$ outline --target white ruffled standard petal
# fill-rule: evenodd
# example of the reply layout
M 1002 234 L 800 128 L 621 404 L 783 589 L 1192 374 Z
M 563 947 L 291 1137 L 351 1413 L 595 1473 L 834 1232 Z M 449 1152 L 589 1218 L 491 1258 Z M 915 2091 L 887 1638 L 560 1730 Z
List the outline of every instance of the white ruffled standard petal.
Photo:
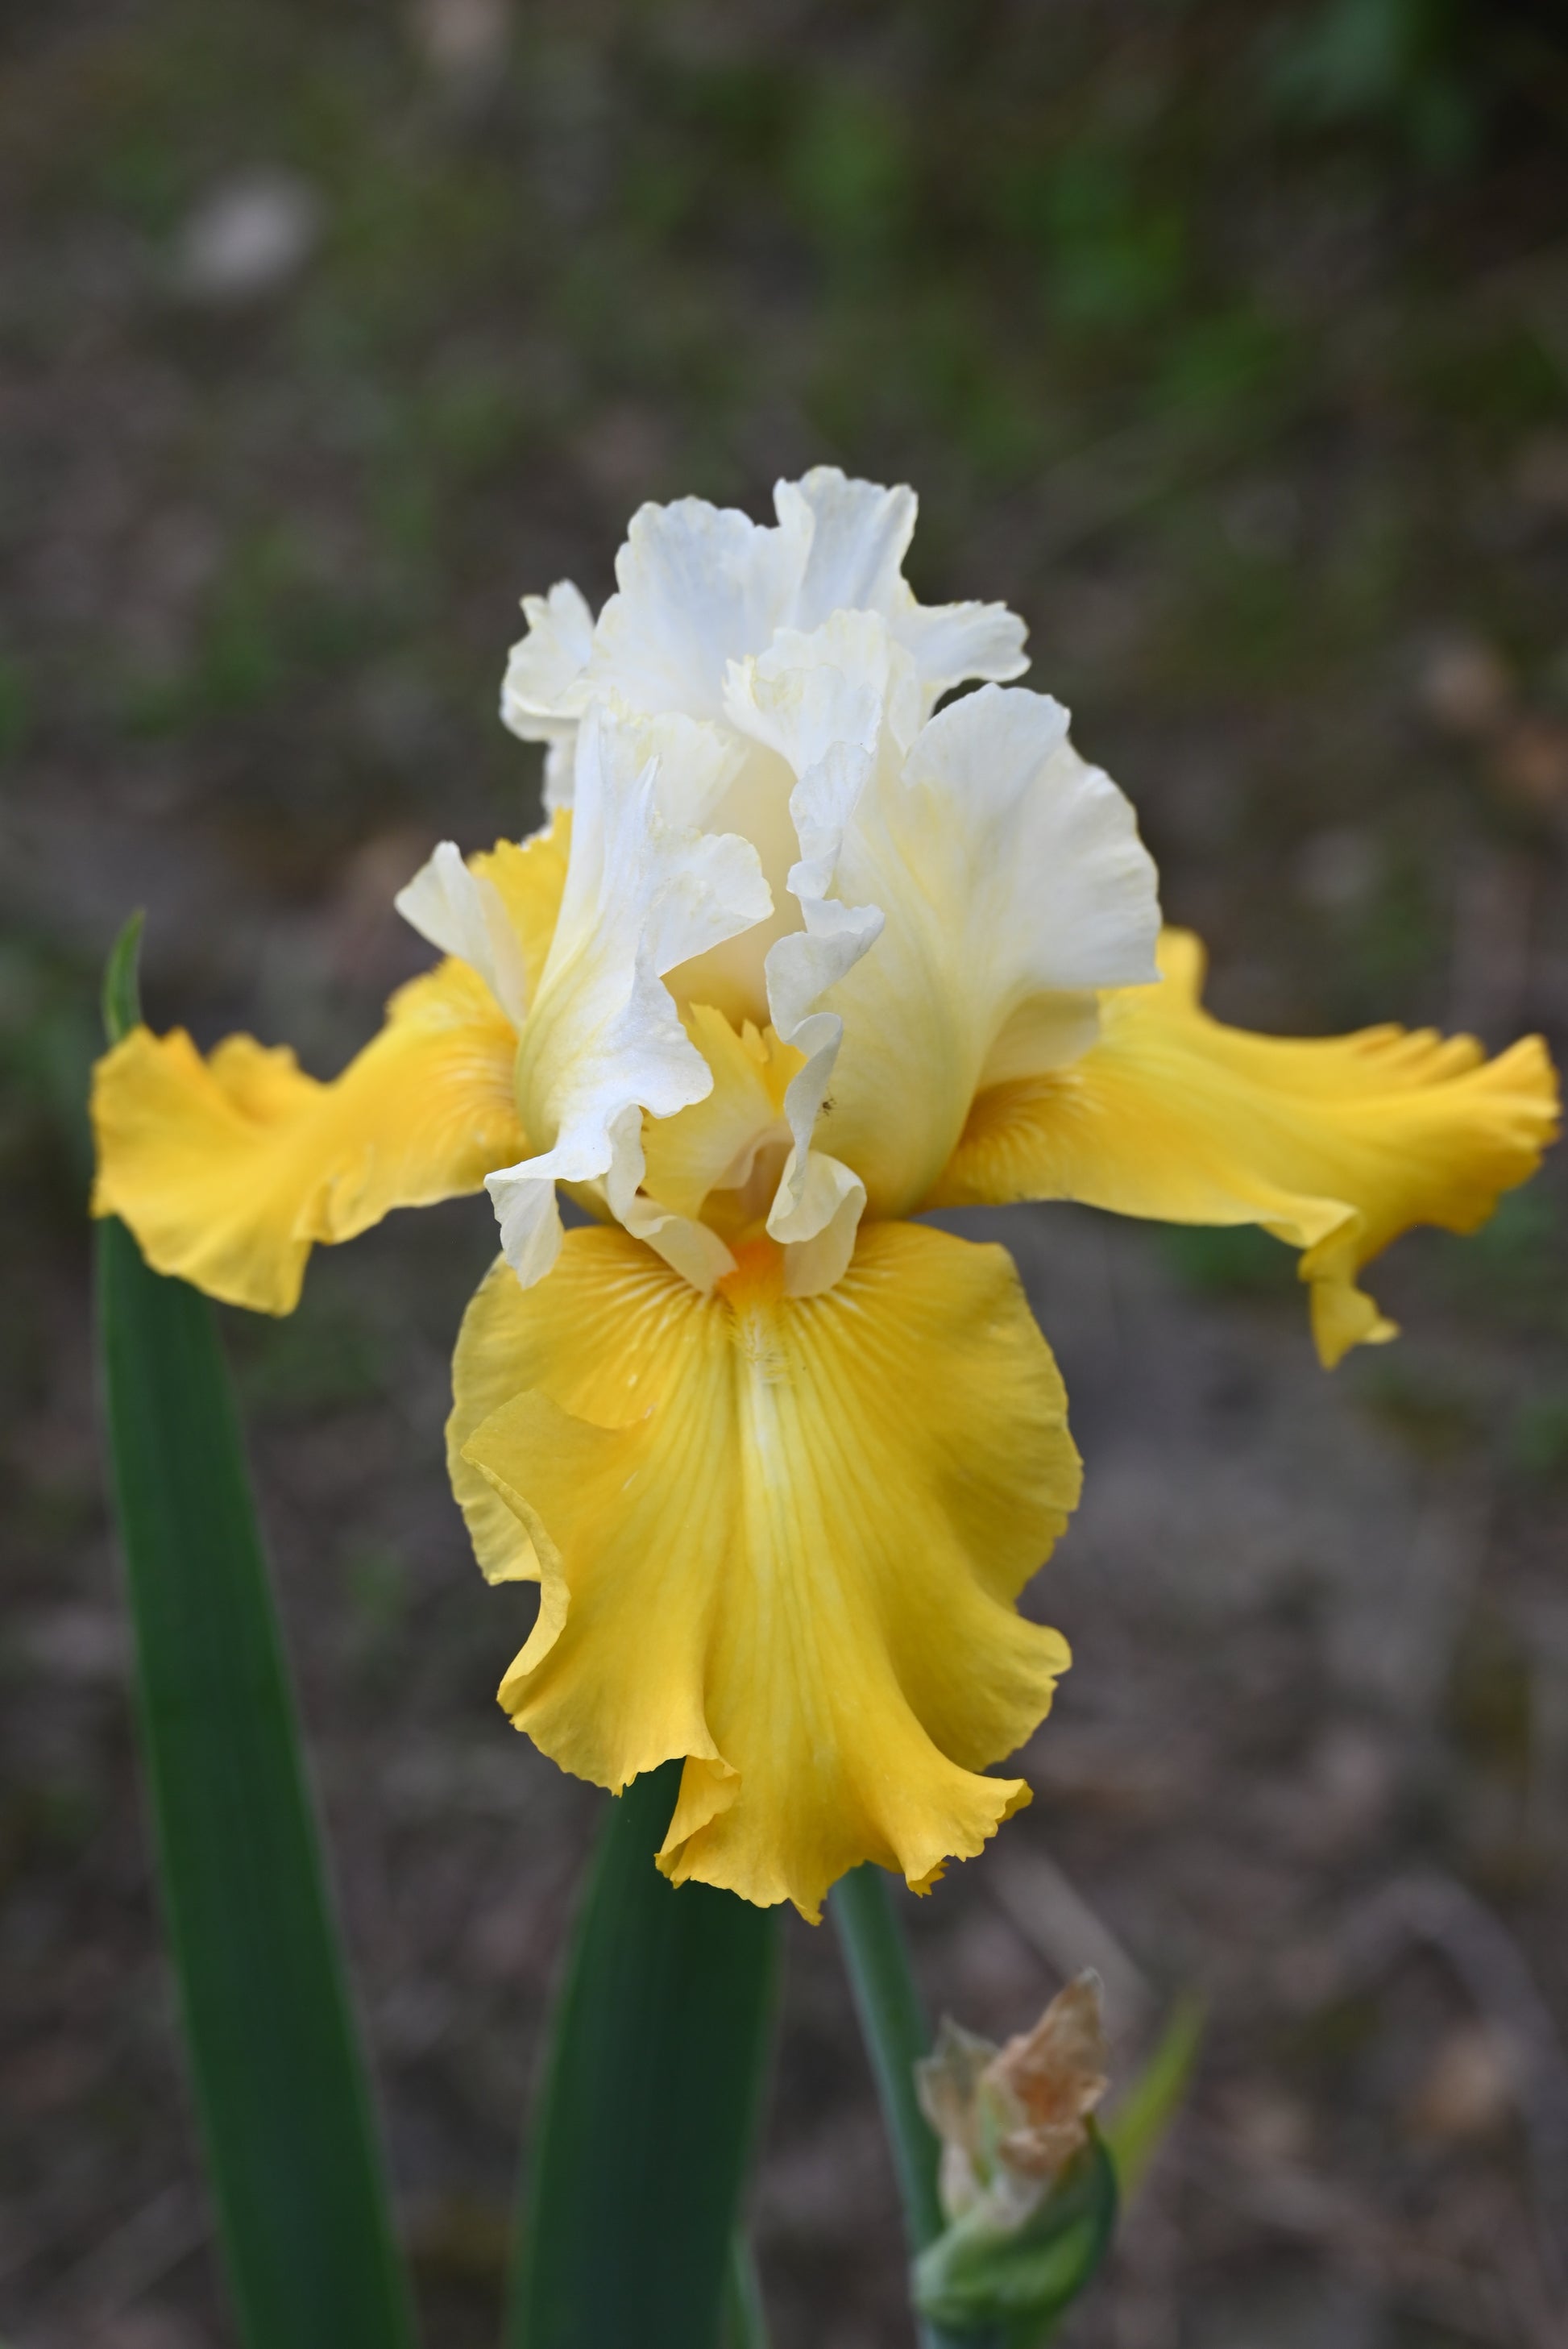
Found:
M 911 654 L 922 681 L 924 709 L 928 715 L 944 695 L 965 681 L 1007 682 L 1022 675 L 1030 664 L 1023 647 L 1026 632 L 1021 620 L 1004 605 L 972 601 L 932 607 L 919 605 L 905 585 L 901 601 L 890 620 L 895 639 Z
M 900 595 L 909 595 L 901 569 L 913 537 L 919 504 L 913 489 L 903 485 L 891 489 L 847 477 L 836 467 L 817 467 L 797 482 L 778 481 L 773 493 L 779 523 L 792 528 L 809 550 L 789 619 L 796 628 L 812 631 L 840 609 L 891 614 Z
M 804 854 L 790 876 L 806 927 L 775 945 L 768 961 L 774 1024 L 809 1060 L 790 1089 L 797 1147 L 769 1226 L 778 1237 L 807 1238 L 830 1197 L 820 1180 L 809 1182 L 809 1159 L 824 1156 L 861 1178 L 871 1213 L 894 1216 L 916 1208 L 948 1160 L 978 1086 L 1060 1065 L 1088 1048 L 1096 1032 L 1095 989 L 1149 979 L 1159 922 L 1155 875 L 1126 799 L 1068 742 L 1066 712 L 1048 698 L 988 685 L 916 729 L 910 721 L 913 662 L 872 616 L 839 614 L 811 637 L 780 637 L 771 654 L 736 671 L 728 698 L 730 715 L 783 755 L 799 779 L 793 801 Z
M 552 586 L 547 597 L 526 595 L 521 604 L 530 632 L 511 649 L 503 684 L 501 708 L 502 721 L 522 740 L 552 741 L 573 734 L 588 698 L 580 679 L 593 651 L 594 622 L 591 607 L 573 584 L 562 581 Z
M 887 919 L 880 944 L 830 990 L 823 1006 L 841 1018 L 845 1033 L 833 1072 L 831 1112 L 820 1122 L 817 1138 L 862 1175 L 873 1214 L 904 1215 L 921 1205 L 956 1143 L 976 1090 L 1001 1078 L 1059 1066 L 1087 1050 L 1096 1036 L 1096 989 L 1147 981 L 1156 968 L 1157 877 L 1127 800 L 1101 771 L 1084 763 L 1068 740 L 1068 714 L 1049 698 L 989 685 L 936 715 L 920 732 L 901 771 L 881 771 L 847 826 L 833 884 L 842 899 L 880 904 Z
M 806 1057 L 785 1098 L 794 1143 L 768 1225 L 772 1237 L 795 1247 L 834 1233 L 809 1256 L 792 1258 L 792 1292 L 804 1295 L 832 1284 L 847 1261 L 866 1195 L 858 1173 L 811 1146 L 842 1038 L 842 1020 L 835 1011 L 818 1009 L 821 999 L 877 941 L 884 925 L 881 907 L 829 896 L 848 826 L 882 758 L 896 764 L 919 721 L 919 692 L 912 664 L 874 615 L 841 610 L 812 633 L 781 632 L 767 654 L 734 667 L 727 688 L 726 707 L 732 722 L 782 759 L 799 779 L 789 802 L 801 853 L 788 879 L 805 926 L 778 939 L 768 954 L 767 977 L 771 1018 L 778 1035 Z
M 921 686 L 923 712 L 929 713 L 942 695 L 966 679 L 1006 681 L 1020 676 L 1028 665 L 1023 620 L 1002 605 L 972 602 L 928 607 L 919 605 L 901 571 L 915 526 L 919 501 L 907 486 L 892 489 L 845 477 L 837 468 L 819 466 L 796 483 L 777 483 L 774 501 L 781 521 L 802 508 L 811 517 L 810 552 L 792 619 L 797 628 L 813 631 L 839 610 L 874 612 L 887 619 L 894 639 L 911 654 Z
M 645 728 L 626 725 L 591 707 L 579 737 L 572 857 L 554 936 L 519 1049 L 518 1093 L 526 1132 L 550 1144 L 542 1154 L 488 1177 L 506 1257 L 526 1286 L 551 1270 L 562 1241 L 554 1184 L 603 1180 L 610 1210 L 624 1220 L 641 1216 L 634 1202 L 644 1172 L 641 1115 L 667 1116 L 704 1097 L 713 1082 L 707 1064 L 687 1037 L 662 977 L 677 965 L 768 916 L 771 901 L 753 849 L 738 836 L 701 833 L 693 813 L 723 781 L 717 765 L 693 789 L 691 773 L 665 775 Z
M 1155 974 L 1159 916 L 1156 868 L 1140 839 L 1131 805 L 1107 774 L 1084 761 L 1068 740 L 1068 712 L 1047 695 L 989 687 L 938 714 L 923 730 L 907 761 L 897 807 L 905 841 L 966 838 L 972 871 L 961 882 L 944 857 L 938 870 L 949 874 L 948 913 L 967 908 L 964 960 L 977 1003 L 977 1026 L 992 1037 L 976 1081 L 982 1086 L 1059 1065 L 1086 1050 L 1095 1032 L 1093 1019 L 1064 1009 L 1064 999 L 1109 986 L 1144 983 Z
M 1003 605 L 969 603 L 927 607 L 919 605 L 901 571 L 918 512 L 913 492 L 849 479 L 836 467 L 818 467 L 795 482 L 776 483 L 774 525 L 694 499 L 639 509 L 615 562 L 618 587 L 595 623 L 581 594 L 567 583 L 523 602 L 530 632 L 511 652 L 502 698 L 502 718 L 522 738 L 548 742 L 547 799 L 552 807 L 571 801 L 571 772 L 563 750 L 590 699 L 604 695 L 644 713 L 677 710 L 701 719 L 718 716 L 727 665 L 766 651 L 779 628 L 813 631 L 839 609 L 876 612 L 912 657 L 924 713 L 960 681 L 1011 679 L 1026 667 L 1024 624 Z
M 1024 666 L 1022 625 L 1001 605 L 919 606 L 901 570 L 916 518 L 915 498 L 821 468 L 776 488 L 774 526 L 693 500 L 639 511 L 617 561 L 618 590 L 590 631 L 583 600 L 565 587 L 528 607 L 533 633 L 513 657 L 508 703 L 519 730 L 551 739 L 552 798 L 568 795 L 561 770 L 579 712 L 598 711 L 606 745 L 637 741 L 660 775 L 645 814 L 685 834 L 685 869 L 695 874 L 718 837 L 751 844 L 753 898 L 767 913 L 746 922 L 718 887 L 724 916 L 684 925 L 677 964 L 573 947 L 565 914 L 552 966 L 573 971 L 573 1013 L 596 1039 L 588 1067 L 556 1046 L 559 1006 L 541 1002 L 519 1057 L 523 1119 L 551 1148 L 528 1172 L 494 1178 L 510 1257 L 530 1278 L 549 1267 L 557 1241 L 548 1180 L 600 1181 L 611 1210 L 702 1287 L 723 1274 L 726 1252 L 695 1219 L 643 1193 L 642 1112 L 665 1118 L 707 1095 L 675 1006 L 710 1005 L 737 1030 L 769 1024 L 801 1058 L 784 1102 L 791 1144 L 766 1218 L 768 1234 L 789 1251 L 790 1292 L 814 1294 L 843 1271 L 861 1213 L 904 1214 L 919 1203 L 952 1152 L 977 1084 L 1057 1065 L 1093 1042 L 1095 988 L 1148 978 L 1157 922 L 1151 871 L 1121 795 L 1071 751 L 1057 704 L 996 688 Z M 933 704 L 955 682 L 991 679 L 975 698 L 932 720 Z M 595 752 L 574 788 L 594 790 Z
M 615 564 L 618 590 L 601 613 L 586 680 L 592 691 L 611 691 L 631 709 L 650 712 L 679 710 L 696 718 L 717 719 L 727 662 L 766 644 L 791 610 L 810 551 L 809 518 L 778 528 L 757 524 L 738 510 L 716 508 L 698 499 L 685 499 L 668 506 L 644 505 L 634 517 Z

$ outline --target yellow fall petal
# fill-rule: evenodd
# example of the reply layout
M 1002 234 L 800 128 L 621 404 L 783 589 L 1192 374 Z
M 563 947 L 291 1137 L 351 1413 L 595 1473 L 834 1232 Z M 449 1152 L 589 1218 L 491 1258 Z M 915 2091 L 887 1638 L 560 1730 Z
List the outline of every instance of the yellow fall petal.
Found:
M 332 1083 L 304 1074 L 287 1048 L 267 1049 L 244 1035 L 227 1038 L 205 1062 L 182 1030 L 160 1038 L 140 1026 L 110 1050 L 95 1068 L 92 1109 L 98 1152 L 93 1212 L 121 1216 L 157 1270 L 181 1277 L 225 1301 L 282 1315 L 295 1307 L 311 1244 L 351 1238 L 397 1206 L 425 1204 L 480 1188 L 487 1173 L 526 1149 L 511 1090 L 517 1037 L 486 987 L 464 963 L 450 959 L 400 989 L 389 1002 L 386 1027 Z
M 781 1251 L 757 1242 L 718 1294 L 705 1298 L 622 1231 L 573 1230 L 551 1278 L 526 1292 L 498 1265 L 469 1306 L 456 1360 L 453 1445 L 527 1533 L 542 1573 L 540 1618 L 500 1690 L 511 1717 L 563 1767 L 614 1789 L 675 1754 L 687 1757 L 679 1800 L 659 1864 L 676 1881 L 696 1878 L 767 1905 L 788 1898 L 812 1918 L 835 1878 L 869 1857 L 926 1887 L 949 1856 L 970 1856 L 1028 1793 L 1023 1783 L 978 1775 L 1032 1733 L 1068 1659 L 1060 1637 L 1017 1616 L 1013 1602 L 1061 1530 L 1080 1483 L 1059 1379 L 1006 1254 L 906 1224 L 866 1228 L 848 1273 L 830 1292 L 801 1299 L 783 1295 Z M 488 1571 L 521 1570 L 469 1474 L 458 1486 Z M 513 1398 L 475 1423 L 508 1360 L 516 1376 Z
M 1167 932 L 1161 944 L 1161 984 L 1103 993 L 1100 1040 L 1074 1066 L 981 1093 L 929 1206 L 1066 1197 L 1123 1214 L 1195 1225 L 1257 1224 L 1303 1251 L 1300 1276 L 1312 1286 L 1313 1335 L 1328 1367 L 1357 1342 L 1378 1342 L 1397 1333 L 1355 1281 L 1358 1269 L 1404 1230 L 1421 1223 L 1466 1233 L 1487 1219 L 1501 1192 L 1527 1179 L 1556 1129 L 1557 1085 L 1542 1040 L 1528 1038 L 1490 1061 L 1473 1039 L 1382 1027 L 1326 1040 L 1278 1040 L 1224 1027 L 1200 1008 L 1203 950 L 1189 933 Z

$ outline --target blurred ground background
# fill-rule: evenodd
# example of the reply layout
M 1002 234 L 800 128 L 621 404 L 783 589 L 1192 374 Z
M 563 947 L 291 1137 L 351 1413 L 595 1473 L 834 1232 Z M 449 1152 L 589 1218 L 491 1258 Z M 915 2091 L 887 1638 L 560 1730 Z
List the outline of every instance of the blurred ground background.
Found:
M 124 1636 L 95 1442 L 82 1109 L 98 963 L 128 907 L 149 907 L 145 992 L 153 1023 L 289 1039 L 325 1074 L 373 1030 L 384 994 L 424 957 L 388 899 L 441 833 L 474 847 L 532 823 L 538 767 L 493 714 L 518 596 L 570 573 L 598 600 L 632 507 L 691 490 L 763 510 L 771 478 L 822 459 L 920 487 L 919 592 L 1006 596 L 1030 621 L 1036 669 L 1139 805 L 1173 916 L 1206 932 L 1223 1012 L 1291 1032 L 1395 1017 L 1511 1035 L 1568 1027 L 1568 60 L 1556 12 L 1491 0 L 762 0 L 744 9 L 665 0 L 15 0 L 0 27 L 0 1003 L 5 1630 L 0 1657 L 0 2327 L 19 2349 L 225 2349 L 222 2313 L 150 1894 L 128 1720 Z M 1079 2349 L 1412 2349 L 1563 2343 L 1568 2213 L 1568 1348 L 1564 1184 L 1552 1173 L 1474 1242 L 1407 1241 L 1375 1282 L 1408 1335 L 1324 1378 L 1283 1250 L 1041 1210 L 1006 1221 L 1069 1380 L 1089 1497 L 1034 1599 L 1078 1651 L 1057 1715 L 1026 1754 L 1036 1806 L 911 1919 L 932 2002 L 1002 2034 L 1088 1957 L 1106 1971 L 1125 2064 L 1174 1984 L 1203 1985 L 1213 2023 L 1191 2109 L 1069 2339 Z M 294 1321 L 229 1321 L 434 2349 L 493 2342 L 517 2147 L 555 1953 L 601 1798 L 542 1764 L 491 1702 L 530 1603 L 476 1577 L 438 1464 L 451 1333 L 494 1239 L 487 1206 L 462 1202 L 318 1257 Z M 907 2343 L 893 2193 L 830 1935 L 789 1924 L 788 2009 L 756 2224 L 779 2349 L 891 2349 Z

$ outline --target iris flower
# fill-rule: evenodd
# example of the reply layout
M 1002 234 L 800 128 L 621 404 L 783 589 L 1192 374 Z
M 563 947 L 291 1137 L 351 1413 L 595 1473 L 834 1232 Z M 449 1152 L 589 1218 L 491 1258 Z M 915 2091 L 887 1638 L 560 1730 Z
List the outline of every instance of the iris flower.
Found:
M 461 1325 L 448 1443 L 452 1482 L 486 1575 L 540 1584 L 536 1622 L 500 1689 L 509 1716 L 562 1766 L 614 1790 L 674 1756 L 685 1766 L 659 1868 L 814 1916 L 836 1877 L 870 1858 L 923 1889 L 1029 1798 L 1024 1780 L 988 1774 L 1040 1723 L 1068 1651 L 1015 1603 L 1064 1528 L 1081 1484 L 1061 1380 L 1007 1255 L 915 1220 L 938 1206 L 1057 1198 L 1182 1224 L 1258 1225 L 1296 1250 L 1323 1361 L 1394 1333 L 1357 1279 L 1367 1260 L 1413 1224 L 1470 1231 L 1532 1169 L 1553 1128 L 1554 1079 L 1538 1039 L 1488 1061 L 1474 1041 L 1381 1026 L 1332 1040 L 1277 1040 L 1221 1025 L 1202 1008 L 1202 949 L 1159 922 L 1156 874 L 1123 793 L 1074 749 L 1058 703 L 1011 683 L 1026 667 L 1023 625 L 1001 605 L 920 605 L 902 574 L 916 501 L 823 468 L 777 488 L 772 525 L 691 499 L 636 513 L 598 619 L 570 585 L 534 600 L 505 678 L 504 719 L 547 749 L 545 829 L 467 858 L 444 842 L 396 903 L 442 958 L 392 998 L 383 1030 L 332 1083 L 243 1035 L 201 1057 L 185 1033 L 131 1032 L 97 1069 L 98 1212 L 121 1216 L 155 1267 L 245 1308 L 291 1311 L 312 1245 L 349 1239 L 394 1208 L 487 1188 L 501 1246 Z M 563 1232 L 559 1191 L 586 1214 Z

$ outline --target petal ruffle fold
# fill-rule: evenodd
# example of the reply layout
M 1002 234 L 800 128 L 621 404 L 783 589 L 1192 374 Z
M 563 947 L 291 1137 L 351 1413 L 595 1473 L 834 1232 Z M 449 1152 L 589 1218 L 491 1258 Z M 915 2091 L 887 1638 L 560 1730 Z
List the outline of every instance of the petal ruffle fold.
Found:
M 645 1247 L 612 1228 L 572 1231 L 550 1281 L 526 1292 L 498 1265 L 471 1304 L 458 1348 L 450 1441 L 458 1495 L 491 1576 L 541 1573 L 541 1614 L 500 1693 L 514 1723 L 565 1768 L 614 1789 L 675 1754 L 686 1757 L 680 1799 L 659 1864 L 673 1878 L 710 1881 L 765 1905 L 789 1898 L 810 1917 L 839 1874 L 872 1858 L 923 1889 L 951 1856 L 971 1856 L 1028 1792 L 1023 1783 L 979 1775 L 1033 1732 L 1068 1658 L 1060 1637 L 1019 1617 L 1013 1602 L 1063 1527 L 1080 1482 L 1059 1378 L 1005 1252 L 904 1224 L 865 1230 L 848 1273 L 829 1295 L 785 1297 L 779 1250 L 759 1243 L 714 1297 L 701 1298 Z M 509 1363 L 514 1392 L 494 1403 Z
M 1041 1078 L 996 1085 L 978 1097 L 962 1141 L 926 1205 L 934 1206 L 1065 1197 L 1122 1214 L 1191 1225 L 1257 1224 L 1302 1251 L 1301 1278 L 1311 1284 L 1313 1334 L 1328 1367 L 1357 1343 L 1383 1341 L 1396 1331 L 1355 1281 L 1360 1268 L 1404 1230 L 1423 1224 L 1467 1233 L 1487 1219 L 1500 1194 L 1529 1178 L 1557 1127 L 1557 1081 L 1542 1040 L 1528 1038 L 1490 1061 L 1473 1039 L 1382 1027 L 1332 1040 L 1277 1040 L 1222 1026 L 1201 1008 L 1203 949 L 1189 933 L 1167 932 L 1161 942 L 1162 984 L 1104 993 L 1099 1042 L 1075 1065 Z
M 707 1213 L 728 1237 L 744 1236 L 747 1224 L 759 1221 L 769 1203 L 748 1198 L 758 1157 L 772 1142 L 781 1153 L 789 1141 L 783 1106 L 788 1084 L 800 1065 L 800 1055 L 780 1040 L 774 1030 L 745 1022 L 738 1029 L 712 1006 L 693 1003 L 683 1015 L 683 1025 L 712 1071 L 713 1088 L 703 1100 L 666 1119 L 649 1121 L 644 1130 L 645 1188 L 648 1195 L 676 1215 L 695 1217 Z
M 699 719 L 718 717 L 727 665 L 764 650 L 779 628 L 814 629 L 839 609 L 880 613 L 912 657 L 924 712 L 965 679 L 1009 679 L 1026 668 L 1024 624 L 1003 605 L 971 603 L 927 607 L 918 604 L 901 570 L 915 525 L 918 501 L 907 487 L 885 489 L 824 465 L 775 487 L 773 525 L 695 498 L 639 508 L 615 561 L 617 589 L 595 621 L 578 590 L 566 582 L 523 604 L 530 632 L 511 651 L 502 698 L 502 719 L 519 736 L 562 746 L 597 695 L 644 712 L 681 711 Z M 552 778 L 551 804 L 571 796 L 571 781 L 559 760 Z
M 512 1094 L 516 1035 L 489 989 L 467 965 L 451 959 L 399 989 L 389 1003 L 386 1027 L 332 1083 L 305 1075 L 287 1048 L 267 1049 L 243 1034 L 226 1039 L 205 1061 L 182 1030 L 160 1038 L 139 1027 L 105 1056 L 95 1070 L 92 1107 L 99 1156 L 93 1212 L 119 1215 L 135 1234 L 150 1263 L 228 1302 L 280 1315 L 294 1309 L 312 1244 L 345 1240 L 377 1223 L 392 1207 L 422 1205 L 480 1189 L 486 1174 L 526 1148 Z
M 500 840 L 491 850 L 463 858 L 454 843 L 444 842 L 395 900 L 397 910 L 423 937 L 443 953 L 464 960 L 481 976 L 515 1028 L 521 1027 L 536 991 L 557 925 L 567 874 L 573 821 L 570 808 L 559 808 L 547 827 L 521 842 Z
M 704 833 L 700 821 L 724 787 L 728 761 L 704 730 L 683 719 L 636 720 L 593 708 L 578 740 L 571 855 L 553 935 L 521 1039 L 515 1078 L 521 1114 L 541 1144 L 535 1155 L 493 1170 L 488 1180 L 507 1259 L 525 1285 L 544 1278 L 555 1261 L 562 1232 L 554 1185 L 605 1181 L 608 1205 L 618 1217 L 631 1211 L 643 1176 L 642 1118 L 671 1116 L 706 1096 L 714 1082 L 707 1063 L 684 1030 L 664 975 L 767 917 L 772 904 L 755 850 L 738 835 Z
M 776 753 L 798 778 L 789 802 L 802 853 L 788 877 L 804 924 L 772 946 L 766 963 L 772 1022 L 806 1058 L 788 1098 L 795 1150 L 769 1228 L 778 1239 L 806 1240 L 820 1228 L 807 1201 L 813 1158 L 853 1174 L 873 1217 L 903 1216 L 917 1209 L 957 1145 L 976 1092 L 993 1081 L 1038 1073 L 1080 1056 L 1097 1034 L 1097 990 L 1153 978 L 1159 916 L 1155 872 L 1125 796 L 1071 747 L 1067 711 L 1047 696 L 987 684 L 922 724 L 918 685 L 908 657 L 876 614 L 840 611 L 811 635 L 782 630 L 767 654 L 732 670 L 726 703 L 732 723 Z M 818 1179 L 816 1214 L 842 1196 Z

